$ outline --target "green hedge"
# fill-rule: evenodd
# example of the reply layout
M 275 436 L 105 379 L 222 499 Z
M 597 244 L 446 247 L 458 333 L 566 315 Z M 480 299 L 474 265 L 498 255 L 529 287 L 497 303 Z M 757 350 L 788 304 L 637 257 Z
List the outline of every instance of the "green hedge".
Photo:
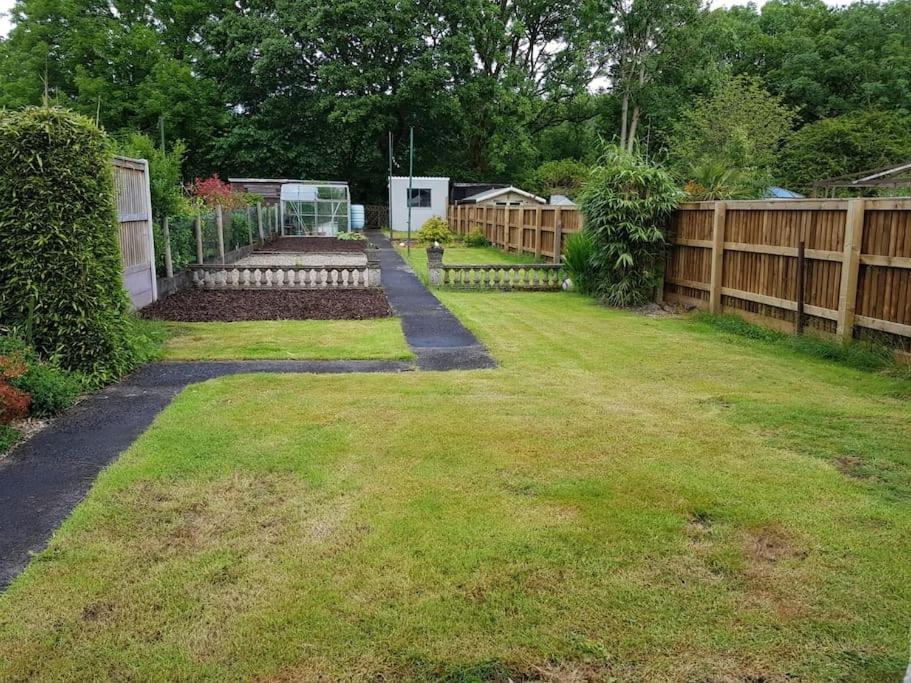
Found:
M 43 358 L 55 359 L 63 368 L 83 372 L 99 384 L 125 373 L 136 361 L 129 336 L 128 301 L 122 282 L 122 267 L 117 232 L 110 145 L 107 136 L 87 118 L 59 108 L 33 107 L 15 111 L 0 111 L 0 241 L 0 322 L 20 332 Z

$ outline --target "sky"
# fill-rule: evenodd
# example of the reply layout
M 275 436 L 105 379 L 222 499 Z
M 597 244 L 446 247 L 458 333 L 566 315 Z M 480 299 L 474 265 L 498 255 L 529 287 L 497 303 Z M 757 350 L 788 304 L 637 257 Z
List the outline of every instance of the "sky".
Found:
M 0 36 L 6 36 L 11 28 L 11 25 L 7 15 L 11 9 L 15 0 L 0 0 Z M 728 7 L 734 5 L 742 5 L 748 3 L 742 0 L 711 0 L 712 7 Z M 833 6 L 848 4 L 848 0 L 825 0 L 826 4 Z M 763 4 L 763 0 L 757 0 L 756 4 L 760 6 Z

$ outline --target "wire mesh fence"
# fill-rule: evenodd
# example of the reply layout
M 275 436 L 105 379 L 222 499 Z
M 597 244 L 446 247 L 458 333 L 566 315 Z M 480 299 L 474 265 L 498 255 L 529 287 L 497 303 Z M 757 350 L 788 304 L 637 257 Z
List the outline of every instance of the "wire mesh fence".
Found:
M 262 242 L 268 242 L 281 234 L 278 205 L 257 207 L 253 206 L 222 213 L 224 252 L 228 254 L 237 249 Z M 172 272 L 177 273 L 198 260 L 196 230 L 197 216 L 177 216 L 168 218 L 168 233 L 171 252 Z M 220 256 L 218 235 L 217 214 L 214 210 L 198 216 L 201 229 L 202 259 L 207 262 L 218 260 Z M 154 223 L 155 259 L 157 277 L 166 277 L 166 242 L 163 221 L 157 219 Z M 260 234 L 260 219 L 262 226 L 262 238 Z

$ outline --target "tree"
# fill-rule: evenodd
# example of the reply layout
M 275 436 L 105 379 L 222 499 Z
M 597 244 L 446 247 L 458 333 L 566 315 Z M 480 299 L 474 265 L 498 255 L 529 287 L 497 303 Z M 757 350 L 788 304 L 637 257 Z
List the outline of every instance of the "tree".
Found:
M 561 194 L 574 199 L 583 188 L 588 177 L 590 169 L 585 163 L 572 159 L 562 159 L 543 163 L 534 170 L 527 179 L 527 189 L 537 194 L 544 196 L 555 194 Z
M 796 189 L 809 190 L 813 181 L 890 165 L 911 160 L 911 116 L 879 111 L 865 111 L 826 119 L 804 126 L 791 137 L 782 154 L 781 173 L 783 180 Z
M 692 108 L 684 111 L 674 128 L 673 142 L 670 151 L 673 166 L 681 177 L 686 177 L 692 168 L 709 163 L 718 164 L 751 176 L 761 185 L 765 177 L 773 175 L 779 150 L 791 133 L 795 112 L 762 88 L 757 80 L 746 77 L 736 77 L 724 83 L 713 96 L 697 100 Z
M 637 133 L 650 86 L 673 60 L 669 60 L 668 48 L 689 24 L 697 19 L 700 6 L 700 0 L 606 0 L 595 12 L 597 17 L 594 22 L 601 37 L 597 45 L 601 64 L 598 70 L 609 77 L 612 91 L 619 99 L 619 146 L 629 152 L 633 151 L 637 138 Z

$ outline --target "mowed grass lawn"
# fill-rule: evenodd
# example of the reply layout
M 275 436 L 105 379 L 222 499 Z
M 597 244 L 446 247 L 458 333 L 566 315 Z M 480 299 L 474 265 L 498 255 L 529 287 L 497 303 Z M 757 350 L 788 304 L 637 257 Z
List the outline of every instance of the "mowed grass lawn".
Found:
M 178 361 L 197 360 L 260 360 L 264 359 L 285 360 L 310 360 L 343 359 L 357 360 L 410 359 L 413 355 L 408 346 L 397 318 L 366 320 L 301 320 L 187 323 L 167 323 L 167 329 L 171 335 L 165 347 L 164 360 Z
M 908 606 L 911 602 L 911 384 L 734 338 L 684 319 L 654 319 L 607 310 L 573 294 L 444 292 L 440 296 L 485 342 L 500 362 L 498 369 L 470 372 L 319 376 L 255 375 L 223 378 L 187 388 L 95 486 L 41 554 L 0 599 L 0 680 L 474 680 L 899 681 L 908 659 Z
M 535 263 L 533 255 L 526 254 L 508 253 L 493 247 L 477 247 L 445 246 L 443 260 L 446 264 L 468 264 L 472 265 L 485 264 L 512 264 Z M 400 247 L 396 243 L 395 247 L 402 256 L 412 267 L 421 280 L 427 283 L 429 278 L 427 261 L 426 246 L 412 246 L 409 257 L 408 249 Z

